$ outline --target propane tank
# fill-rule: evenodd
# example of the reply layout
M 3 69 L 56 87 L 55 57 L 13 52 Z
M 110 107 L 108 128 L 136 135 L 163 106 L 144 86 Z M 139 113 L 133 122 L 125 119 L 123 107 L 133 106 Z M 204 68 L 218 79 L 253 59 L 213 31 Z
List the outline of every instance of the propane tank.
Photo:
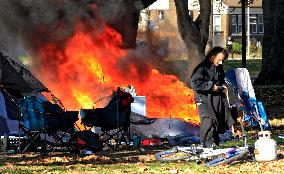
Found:
M 277 144 L 275 140 L 271 139 L 271 132 L 269 131 L 262 131 L 258 132 L 258 134 L 259 139 L 255 142 L 255 150 L 254 152 L 256 161 L 267 161 L 276 160 L 277 156 Z

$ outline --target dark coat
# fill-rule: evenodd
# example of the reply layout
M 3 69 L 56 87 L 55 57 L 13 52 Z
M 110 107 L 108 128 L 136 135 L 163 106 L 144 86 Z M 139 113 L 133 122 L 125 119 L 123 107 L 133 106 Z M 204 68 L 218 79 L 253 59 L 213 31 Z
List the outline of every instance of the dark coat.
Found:
M 234 124 L 234 122 L 231 116 L 228 102 L 225 93 L 221 91 L 215 92 L 211 90 L 215 83 L 216 85 L 221 86 L 225 84 L 225 74 L 222 65 L 220 65 L 217 67 L 213 65 L 210 61 L 206 59 L 197 66 L 194 70 L 191 79 L 191 87 L 193 88 L 195 95 L 195 102 L 199 103 L 198 109 L 202 111 L 203 117 L 207 117 L 211 118 L 218 129 L 219 134 L 224 132 L 230 127 Z

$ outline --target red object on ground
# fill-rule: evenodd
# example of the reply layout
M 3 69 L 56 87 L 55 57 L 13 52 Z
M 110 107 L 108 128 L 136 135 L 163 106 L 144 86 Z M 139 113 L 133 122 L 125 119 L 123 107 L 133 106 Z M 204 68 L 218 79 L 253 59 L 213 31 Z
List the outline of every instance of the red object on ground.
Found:
M 143 140 L 142 141 L 142 145 L 145 146 L 151 146 L 158 145 L 162 145 L 162 141 L 159 139 L 145 139 Z
M 77 138 L 77 145 L 82 147 L 86 145 L 87 143 L 83 140 L 79 138 Z

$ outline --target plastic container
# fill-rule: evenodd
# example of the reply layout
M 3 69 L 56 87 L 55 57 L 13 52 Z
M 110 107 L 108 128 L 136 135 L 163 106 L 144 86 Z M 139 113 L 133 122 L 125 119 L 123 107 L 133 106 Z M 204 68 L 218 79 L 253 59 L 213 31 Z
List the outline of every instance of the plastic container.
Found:
M 259 139 L 255 142 L 255 149 L 254 154 L 255 152 L 255 157 L 256 161 L 267 161 L 276 160 L 277 158 L 277 144 L 275 140 L 271 139 L 271 135 L 270 131 L 262 131 L 258 132 L 258 134 Z
M 145 139 L 143 140 L 142 141 L 142 145 L 146 147 L 147 146 L 157 146 L 158 144 L 158 146 L 163 144 L 161 140 L 162 139 Z

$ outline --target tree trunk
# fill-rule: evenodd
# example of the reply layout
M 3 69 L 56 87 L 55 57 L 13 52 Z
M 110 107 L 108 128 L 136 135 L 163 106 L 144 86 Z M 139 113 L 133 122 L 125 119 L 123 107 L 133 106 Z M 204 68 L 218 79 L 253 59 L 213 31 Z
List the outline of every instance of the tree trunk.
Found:
M 186 78 L 186 82 L 189 87 L 190 85 L 190 78 L 195 66 L 203 60 L 205 55 L 205 50 L 208 39 L 209 33 L 209 27 L 211 8 L 211 0 L 199 0 L 200 6 L 200 14 L 194 22 L 193 20 L 189 14 L 188 5 L 188 1 L 180 0 L 175 0 L 178 27 L 181 37 L 183 40 L 187 48 L 188 52 L 188 60 L 189 64 L 187 77 Z
M 213 22 L 213 11 L 212 12 L 210 15 L 209 30 L 209 32 L 208 41 L 206 45 L 205 54 L 206 54 L 212 49 L 213 45 L 213 38 L 214 40 L 213 36 L 214 38 L 213 31 L 214 33 Z M 212 7 L 211 10 L 214 10 L 213 9 Z M 213 4 L 212 5 L 213 7 Z
M 110 0 L 106 1 L 96 0 L 96 2 L 98 5 L 98 9 L 100 9 L 101 16 L 105 18 L 103 19 L 122 35 L 123 43 L 123 47 L 126 48 L 134 48 L 136 45 L 136 38 L 137 34 L 138 26 L 140 11 L 145 8 L 152 4 L 158 0 L 135 0 L 137 1 L 129 0 Z
M 278 83 L 284 84 L 284 39 L 284 0 L 263 0 L 263 6 L 264 28 L 263 48 L 262 55 L 262 65 L 260 74 L 256 80 L 256 84 L 280 84 Z

